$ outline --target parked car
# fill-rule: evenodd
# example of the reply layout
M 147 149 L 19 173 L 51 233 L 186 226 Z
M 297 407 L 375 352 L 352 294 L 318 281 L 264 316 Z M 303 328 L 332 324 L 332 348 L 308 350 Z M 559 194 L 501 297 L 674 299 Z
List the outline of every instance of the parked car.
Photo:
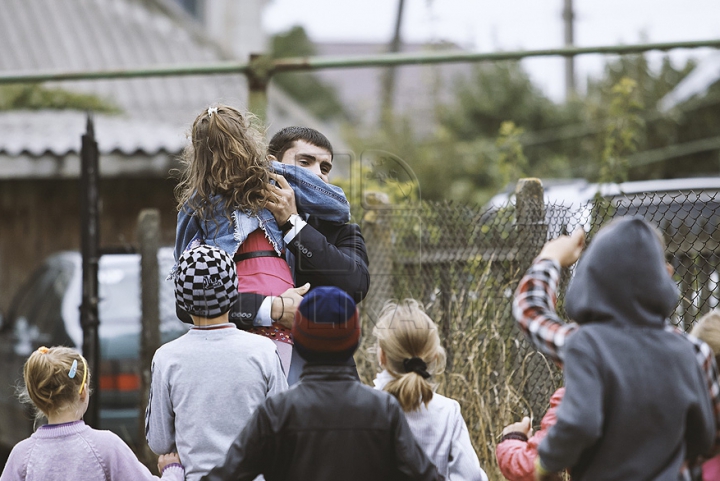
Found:
M 64 345 L 81 350 L 83 335 L 80 323 L 81 283 L 82 274 L 80 253 L 76 252 L 60 252 L 47 258 L 18 291 L 0 328 L 0 447 L 7 449 L 33 432 L 33 417 L 30 409 L 18 401 L 16 391 L 22 382 L 22 367 L 28 356 L 41 345 L 51 346 Z M 140 272 L 140 254 L 107 254 L 100 258 L 98 275 L 99 281 L 99 330 L 101 358 L 99 372 L 99 392 L 99 428 L 112 430 L 132 446 L 138 441 L 138 419 L 140 378 L 139 373 L 139 336 L 141 327 Z M 189 328 L 176 317 L 172 283 L 164 280 L 173 263 L 172 248 L 161 248 L 158 253 L 160 279 L 159 298 L 161 341 L 166 342 L 179 337 Z
M 553 238 L 564 232 L 581 226 L 589 231 L 594 222 L 592 208 L 592 202 L 597 194 L 610 202 L 614 209 L 612 216 L 639 214 L 660 227 L 669 235 L 686 230 L 696 233 L 703 229 L 708 230 L 717 225 L 720 218 L 720 177 L 699 177 L 691 178 L 667 179 L 604 184 L 590 183 L 582 179 L 559 179 L 543 180 L 544 196 L 546 207 L 545 215 L 548 226 L 548 238 Z M 489 212 L 499 209 L 514 201 L 514 193 L 510 185 L 506 190 L 495 195 L 486 206 Z
M 675 276 L 681 295 L 680 302 L 671 319 L 679 327 L 688 330 L 700 316 L 720 306 L 720 217 L 720 177 L 700 177 L 628 182 L 617 184 L 593 184 L 580 179 L 544 182 L 545 218 L 548 229 L 547 237 L 551 239 L 580 227 L 589 232 L 592 226 L 607 218 L 628 215 L 641 215 L 660 229 L 667 243 L 666 256 L 675 269 Z M 489 219 L 515 199 L 509 189 L 493 197 L 487 206 Z M 607 201 L 608 212 L 602 212 L 604 219 L 598 219 L 598 213 L 592 204 L 597 193 Z

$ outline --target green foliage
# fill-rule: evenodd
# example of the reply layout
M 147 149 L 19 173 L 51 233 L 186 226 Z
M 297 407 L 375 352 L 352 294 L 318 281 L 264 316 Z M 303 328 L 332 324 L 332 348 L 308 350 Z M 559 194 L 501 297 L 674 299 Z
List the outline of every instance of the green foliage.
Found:
M 376 151 L 371 153 L 366 153 L 363 158 L 351 163 L 350 177 L 333 179 L 333 183 L 341 187 L 345 192 L 351 205 L 352 216 L 357 220 L 361 217 L 363 208 L 372 207 L 382 207 L 383 204 L 393 206 L 408 206 L 415 205 L 419 200 L 420 195 L 417 181 L 407 170 L 401 159 L 387 152 Z
M 548 99 L 534 86 L 526 73 L 518 62 L 499 62 L 494 64 L 482 64 L 475 67 L 471 76 L 457 82 L 454 102 L 445 107 L 440 107 L 440 117 L 442 125 L 455 133 L 460 140 L 472 140 L 479 136 L 492 137 L 496 136 L 503 121 L 511 121 L 527 130 L 532 131 L 548 128 L 562 123 L 562 117 L 559 113 L 559 108 Z
M 527 171 L 528 161 L 523 151 L 523 147 L 520 141 L 520 137 L 524 130 L 520 128 L 511 121 L 506 121 L 501 124 L 496 144 L 499 149 L 498 164 L 502 184 L 506 184 L 515 179 L 523 177 Z
M 623 182 L 628 180 L 628 156 L 637 150 L 639 135 L 644 122 L 638 113 L 642 110 L 641 101 L 637 99 L 637 81 L 624 76 L 612 89 L 613 97 L 608 110 L 609 117 L 607 122 L 605 144 L 603 151 L 599 182 Z
M 347 117 L 345 110 L 333 88 L 319 80 L 317 76 L 311 72 L 302 73 L 285 73 L 274 75 L 272 80 L 294 99 L 304 106 L 321 119 L 340 118 Z M 275 35 L 272 39 L 272 58 L 297 57 L 311 56 L 316 54 L 315 48 L 302 27 L 296 26 L 286 32 Z
M 39 110 L 43 109 L 60 110 L 68 109 L 77 110 L 86 110 L 104 113 L 119 113 L 120 109 L 111 103 L 94 95 L 77 93 L 57 88 L 48 88 L 38 84 L 24 84 L 20 85 L 12 85 L 0 86 L 0 111 L 15 110 Z
M 484 204 L 495 192 L 522 175 L 537 175 L 538 169 L 556 176 L 568 176 L 568 155 L 545 148 L 529 148 L 523 144 L 527 131 L 550 129 L 571 121 L 576 122 L 582 111 L 576 106 L 558 106 L 542 95 L 517 62 L 501 62 L 475 67 L 471 77 L 456 83 L 456 99 L 447 105 L 438 107 L 439 126 L 433 131 L 419 138 L 412 130 L 410 120 L 399 116 L 394 117 L 392 132 L 385 129 L 368 136 L 351 138 L 350 142 L 357 152 L 369 148 L 383 149 L 399 156 L 412 168 L 418 179 L 423 200 L 452 200 L 474 204 Z

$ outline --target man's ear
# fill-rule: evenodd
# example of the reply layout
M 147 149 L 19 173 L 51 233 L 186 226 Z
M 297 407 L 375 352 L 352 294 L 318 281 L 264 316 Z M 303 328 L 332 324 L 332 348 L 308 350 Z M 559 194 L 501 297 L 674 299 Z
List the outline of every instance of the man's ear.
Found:
M 274 155 L 270 154 L 269 155 L 268 153 L 267 158 L 272 161 L 277 161 L 277 159 Z

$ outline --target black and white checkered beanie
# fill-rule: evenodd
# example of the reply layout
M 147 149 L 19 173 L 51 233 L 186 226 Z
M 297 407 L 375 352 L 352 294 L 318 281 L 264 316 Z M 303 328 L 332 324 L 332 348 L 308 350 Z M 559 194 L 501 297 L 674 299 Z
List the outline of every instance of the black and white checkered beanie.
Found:
M 176 301 L 181 308 L 193 315 L 208 318 L 215 318 L 229 311 L 238 296 L 238 280 L 234 262 L 230 256 L 222 250 L 212 246 L 202 245 L 186 250 L 178 259 L 177 270 L 174 276 Z

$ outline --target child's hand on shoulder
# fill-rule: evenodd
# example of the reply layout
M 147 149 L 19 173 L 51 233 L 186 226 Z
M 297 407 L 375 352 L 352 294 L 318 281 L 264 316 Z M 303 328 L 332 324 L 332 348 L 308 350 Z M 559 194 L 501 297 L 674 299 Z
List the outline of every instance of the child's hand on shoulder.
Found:
M 158 457 L 158 469 L 159 473 L 162 473 L 165 467 L 171 464 L 181 464 L 181 462 L 178 453 L 169 453 L 167 454 L 163 454 Z
M 574 264 L 580 256 L 585 245 L 585 233 L 583 229 L 579 228 L 570 236 L 563 235 L 546 243 L 543 247 L 538 257 L 540 259 L 545 259 L 554 260 L 560 263 L 561 267 L 568 267 Z

